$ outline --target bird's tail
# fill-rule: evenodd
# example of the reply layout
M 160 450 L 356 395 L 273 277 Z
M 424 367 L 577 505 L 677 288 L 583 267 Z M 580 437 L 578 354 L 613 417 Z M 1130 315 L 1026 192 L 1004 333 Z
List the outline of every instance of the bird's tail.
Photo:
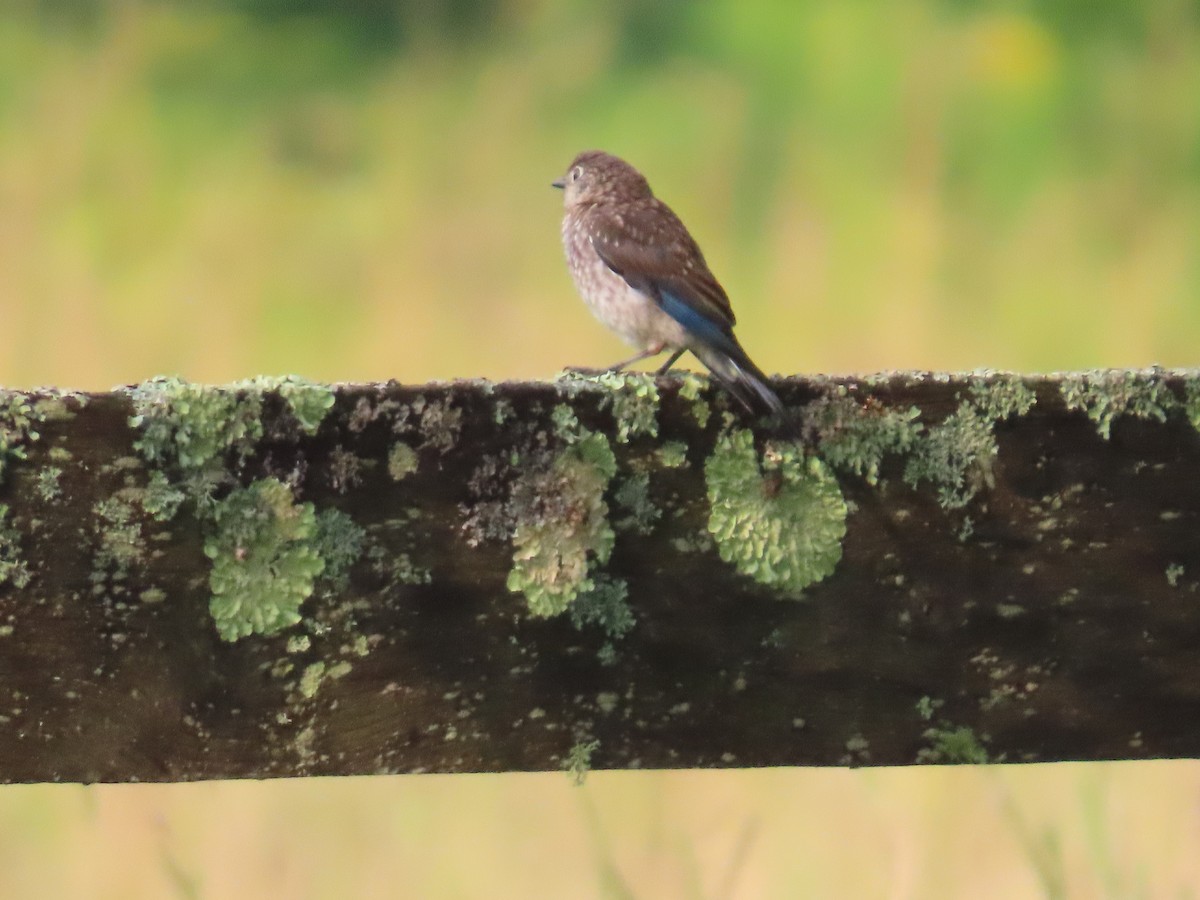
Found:
M 715 379 L 751 414 L 767 413 L 786 418 L 784 407 L 779 397 L 770 386 L 766 375 L 752 362 L 735 339 L 729 346 L 719 347 L 698 343 L 692 346 L 692 352 L 710 371 Z

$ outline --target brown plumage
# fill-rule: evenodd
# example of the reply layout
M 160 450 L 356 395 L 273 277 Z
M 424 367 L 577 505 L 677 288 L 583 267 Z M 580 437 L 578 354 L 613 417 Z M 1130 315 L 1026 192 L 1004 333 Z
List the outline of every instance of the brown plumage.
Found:
M 660 371 L 666 371 L 682 352 L 690 350 L 747 410 L 779 412 L 784 408 L 763 374 L 749 358 L 732 333 L 736 320 L 726 293 L 709 268 L 701 250 L 676 214 L 654 195 L 647 181 L 635 168 L 611 154 L 593 150 L 580 153 L 555 186 L 564 189 L 563 239 L 571 275 L 593 314 L 641 352 L 636 356 L 617 365 L 614 369 L 670 349 L 676 351 Z

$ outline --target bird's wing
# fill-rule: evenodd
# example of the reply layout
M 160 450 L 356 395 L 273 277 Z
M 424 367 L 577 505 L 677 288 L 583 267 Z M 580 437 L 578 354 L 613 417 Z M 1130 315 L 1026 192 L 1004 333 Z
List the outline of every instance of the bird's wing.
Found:
M 664 204 L 653 197 L 643 202 L 628 204 L 620 208 L 597 207 L 590 211 L 592 220 L 589 224 L 593 247 L 606 265 L 635 288 L 651 296 L 664 311 L 690 331 L 716 344 L 722 344 L 731 334 L 735 318 L 726 293 L 709 269 L 699 248 L 677 216 Z

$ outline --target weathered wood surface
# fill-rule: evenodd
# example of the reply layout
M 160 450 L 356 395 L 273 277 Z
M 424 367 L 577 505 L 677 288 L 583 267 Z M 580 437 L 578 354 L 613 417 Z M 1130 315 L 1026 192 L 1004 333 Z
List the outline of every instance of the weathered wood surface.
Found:
M 550 383 L 310 386 L 290 379 L 209 390 L 166 381 L 106 394 L 0 393 L 0 780 L 92 782 L 408 772 L 501 771 L 582 768 L 852 765 L 1200 757 L 1200 374 L 1155 371 L 1036 377 L 902 374 L 858 380 L 781 380 L 778 390 L 797 418 L 790 428 L 747 421 L 698 378 L 567 380 Z

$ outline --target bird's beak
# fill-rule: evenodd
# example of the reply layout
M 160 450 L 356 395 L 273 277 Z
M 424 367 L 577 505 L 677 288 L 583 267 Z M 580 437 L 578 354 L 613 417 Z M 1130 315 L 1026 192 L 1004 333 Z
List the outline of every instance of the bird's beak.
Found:
M 565 188 L 565 182 L 563 178 L 559 178 L 551 183 L 552 187 L 560 190 Z

